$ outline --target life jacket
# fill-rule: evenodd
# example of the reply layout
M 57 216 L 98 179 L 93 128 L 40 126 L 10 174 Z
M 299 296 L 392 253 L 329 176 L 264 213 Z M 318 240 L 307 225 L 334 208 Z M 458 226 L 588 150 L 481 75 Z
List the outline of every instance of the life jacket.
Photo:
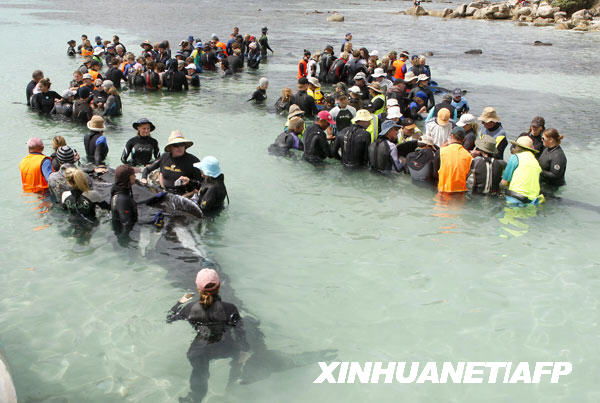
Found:
M 42 173 L 41 167 L 42 163 L 45 159 L 50 159 L 46 156 L 41 154 L 29 154 L 23 158 L 19 165 L 21 175 L 23 190 L 24 192 L 33 193 L 41 193 L 48 189 L 48 184 Z
M 317 88 L 313 91 L 307 88 L 307 94 L 314 98 L 317 105 L 323 105 L 323 98 L 324 98 L 321 92 L 320 88 Z
M 119 67 L 119 70 L 124 73 L 126 65 L 128 64 L 127 62 L 123 62 Z
M 386 99 L 384 95 L 383 94 L 379 94 L 377 95 L 371 99 L 371 105 L 374 101 L 374 100 L 379 98 L 380 99 L 383 101 L 383 106 L 375 111 L 374 110 L 373 114 L 378 115 L 386 111 Z
M 526 197 L 531 200 L 535 200 L 539 196 L 540 190 L 540 179 L 541 167 L 532 152 L 524 151 L 514 155 L 516 155 L 518 159 L 518 165 L 513 174 L 508 190 L 519 194 Z
M 224 53 L 225 56 L 229 56 L 228 52 L 227 51 L 227 47 L 225 43 L 221 42 L 217 42 L 216 45 L 218 47 L 223 49 Z
M 92 77 L 92 79 L 95 83 L 95 81 L 98 77 L 99 71 L 96 71 L 92 69 L 89 69 L 88 72 Z
M 397 79 L 404 79 L 404 73 L 402 70 L 403 65 L 404 67 L 405 61 L 398 59 L 393 62 L 393 65 L 395 68 L 394 78 Z
M 303 59 L 299 62 L 298 67 L 298 71 L 297 78 L 299 79 L 307 76 L 307 64 L 306 60 Z
M 81 49 L 81 53 L 82 57 L 91 56 L 93 56 L 93 51 L 87 50 L 83 47 Z
M 371 137 L 371 143 L 375 142 L 378 136 L 379 132 L 379 119 L 377 115 L 373 114 L 372 117 L 370 124 L 366 130 L 370 135 Z M 353 120 L 353 123 L 355 123 L 355 120 Z
M 440 149 L 440 168 L 438 172 L 439 177 L 438 188 L 438 192 L 462 192 L 467 191 L 466 182 L 470 169 L 472 158 L 470 154 L 462 145 L 454 143 Z

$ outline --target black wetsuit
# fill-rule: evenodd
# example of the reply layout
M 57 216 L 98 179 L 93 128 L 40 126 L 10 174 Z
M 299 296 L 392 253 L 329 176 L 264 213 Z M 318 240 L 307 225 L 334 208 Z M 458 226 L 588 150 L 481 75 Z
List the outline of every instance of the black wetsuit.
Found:
M 335 118 L 336 126 L 338 133 L 348 127 L 352 124 L 352 120 L 354 117 L 351 111 L 347 108 L 341 109 L 341 107 Z
M 26 95 L 27 105 L 30 106 L 31 104 L 31 98 L 33 94 L 33 91 L 37 84 L 38 83 L 33 80 L 31 80 L 28 84 L 26 88 Z
M 434 107 L 435 107 L 435 101 L 433 92 L 427 86 L 423 87 L 415 86 L 415 87 L 411 89 L 410 96 L 409 94 L 410 99 L 414 99 L 417 93 L 421 91 L 422 92 L 426 94 L 428 99 L 424 101 L 426 101 L 427 110 L 429 110 Z
M 307 94 L 306 90 L 300 90 L 291 97 L 290 101 L 290 105 L 295 104 L 299 106 L 305 113 L 305 118 L 311 119 L 318 114 L 318 109 L 316 104 L 314 98 Z
M 152 155 L 156 159 L 160 157 L 160 151 L 158 142 L 155 138 L 148 136 L 141 136 L 137 135 L 127 141 L 120 160 L 125 164 L 129 164 L 133 166 L 144 166 L 148 164 L 152 161 Z M 131 161 L 128 161 L 130 154 L 132 154 Z
M 167 191 L 178 194 L 183 194 L 195 189 L 199 189 L 201 185 L 202 179 L 200 171 L 192 165 L 200 161 L 198 158 L 186 152 L 181 157 L 173 158 L 170 152 L 166 152 L 158 159 L 144 169 L 142 175 L 143 178 L 147 178 L 148 174 L 159 167 L 163 178 L 164 187 Z M 175 182 L 181 176 L 189 177 L 190 181 L 186 186 L 175 186 Z
M 281 115 L 289 113 L 288 112 L 289 108 L 291 104 L 290 105 L 291 96 L 287 101 L 283 101 L 282 97 L 279 97 L 275 104 L 275 108 L 277 113 Z
M 228 69 L 234 74 L 239 72 L 243 70 L 244 66 L 244 61 L 243 57 L 234 55 L 232 55 L 227 57 L 227 59 Z
M 434 106 L 434 110 L 433 117 L 436 118 L 440 109 L 445 108 L 449 110 L 450 114 L 450 119 L 454 119 L 455 113 L 455 107 L 450 104 L 451 103 L 446 102 L 442 102 L 440 103 L 439 103 Z
M 75 122 L 83 123 L 87 123 L 91 118 L 93 116 L 93 112 L 89 104 L 89 99 L 85 100 L 78 99 L 74 102 L 73 107 L 72 117 Z
M 137 206 L 132 193 L 131 188 L 128 188 L 115 184 L 111 190 L 111 219 L 114 231 L 117 233 L 129 232 L 138 219 Z
M 254 100 L 258 103 L 261 103 L 265 101 L 267 97 L 265 89 L 258 88 L 255 91 L 252 95 L 250 99 L 248 101 Z
M 263 34 L 260 38 L 258 42 L 260 46 L 261 56 L 263 61 L 266 61 L 267 57 L 267 50 L 271 50 L 273 52 L 269 45 L 267 35 Z
M 104 201 L 100 197 L 94 190 L 83 193 L 79 190 L 75 189 L 71 189 L 68 195 L 63 192 L 62 199 L 63 197 L 62 203 L 63 207 L 72 214 L 76 215 L 89 221 L 95 221 L 96 217 L 96 211 L 95 213 L 96 206 L 103 208 L 108 209 L 109 205 Z
M 366 73 L 366 69 L 364 64 L 360 63 L 360 59 L 353 59 L 346 63 L 344 67 L 346 71 L 344 75 L 346 76 L 346 82 L 348 86 L 354 85 L 354 78 L 357 73 L 362 72 Z
M 93 91 L 92 96 L 92 105 L 97 108 L 99 104 L 103 104 L 102 105 L 103 108 L 105 106 L 108 95 L 103 89 L 98 89 Z
M 482 155 L 474 158 L 471 164 L 471 171 L 467 179 L 467 187 L 472 193 L 485 194 L 496 194 L 500 192 L 500 183 L 502 178 L 502 174 L 507 163 L 503 160 L 492 157 L 486 157 Z
M 465 138 L 463 142 L 463 147 L 468 151 L 472 151 L 475 147 L 475 143 L 474 143 L 477 137 L 477 133 L 473 130 L 472 129 L 467 132 L 466 133 Z
M 112 81 L 116 89 L 120 90 L 121 86 L 121 81 L 123 78 L 123 73 L 119 68 L 112 66 L 106 73 L 106 79 Z
M 543 184 L 547 184 L 551 186 L 562 186 L 566 184 L 565 179 L 565 175 L 567 160 L 563 150 L 559 144 L 558 146 L 551 148 L 545 148 L 539 158 L 539 164 L 542 169 L 541 176 L 541 180 Z
M 370 94 L 369 89 L 367 85 L 362 85 L 364 86 L 358 86 L 361 92 L 361 99 L 363 100 L 370 101 Z
M 103 165 L 109 150 L 107 145 L 106 138 L 103 133 L 97 132 L 90 132 L 84 136 L 84 144 L 87 158 L 88 162 L 93 163 L 97 165 Z
M 73 110 L 73 104 L 68 102 L 58 102 L 60 103 L 56 103 L 51 111 L 51 114 L 55 114 L 62 115 L 67 117 L 71 117 Z
M 178 302 L 170 311 L 167 316 L 167 323 L 179 320 L 187 320 L 197 333 L 187 353 L 188 360 L 192 366 L 192 372 L 190 378 L 191 397 L 198 402 L 206 395 L 208 387 L 209 367 L 210 360 L 222 358 L 233 358 L 233 364 L 237 363 L 240 352 L 249 350 L 242 322 L 237 307 L 230 303 L 223 302 L 218 295 L 214 295 L 212 305 L 205 309 L 197 300 L 184 305 Z
M 356 168 L 367 167 L 369 162 L 368 149 L 371 142 L 370 135 L 365 129 L 358 125 L 353 124 L 337 134 L 336 138 L 331 145 L 330 155 L 335 158 L 340 159 L 345 168 Z M 341 149 L 341 159 L 339 153 Z
M 269 153 L 276 155 L 282 156 L 286 155 L 290 155 L 290 149 L 296 149 L 302 151 L 304 150 L 304 145 L 302 141 L 298 137 L 296 134 L 289 131 L 284 131 L 276 138 L 275 142 L 268 147 Z
M 406 158 L 406 165 L 410 174 L 412 179 L 416 181 L 423 181 L 432 182 L 434 181 L 433 168 L 433 163 L 435 155 L 434 149 L 426 148 L 420 148 L 408 154 Z
M 217 212 L 224 208 L 224 202 L 227 196 L 227 191 L 224 182 L 224 173 L 215 178 L 204 176 L 201 186 L 200 191 L 197 195 L 196 201 L 202 210 L 203 213 L 212 213 Z
M 211 71 L 215 71 L 216 69 L 216 64 L 218 60 L 217 55 L 214 49 L 211 49 L 211 50 L 203 52 L 201 56 L 202 65 L 202 69 L 204 70 Z
M 386 172 L 391 172 L 394 166 L 393 160 L 390 155 L 390 147 L 386 138 L 384 137 L 378 137 L 374 142 L 370 144 L 369 149 L 369 162 L 371 169 L 381 173 Z
M 43 114 L 50 114 L 55 105 L 54 100 L 57 99 L 61 99 L 61 96 L 57 92 L 53 91 L 48 91 L 45 93 L 38 93 L 33 95 L 31 101 L 31 105 L 32 109 L 37 111 Z
M 336 57 L 326 52 L 321 55 L 319 62 L 319 71 L 318 80 L 322 83 L 326 83 L 327 75 L 331 66 L 336 59 Z
M 159 87 L 161 83 L 160 75 L 154 71 L 147 70 L 147 71 L 143 73 L 145 84 L 146 89 L 151 91 L 158 90 Z M 199 86 L 199 81 L 198 84 Z
M 262 56 L 261 57 L 260 51 L 259 49 L 255 49 L 248 52 L 247 60 L 247 64 L 248 68 L 257 69 L 259 68 L 260 60 Z
M 533 153 L 539 158 L 545 147 L 544 148 L 542 137 L 541 135 L 537 136 L 532 135 L 531 132 L 527 132 L 529 133 L 523 133 L 518 136 L 519 138 L 522 137 L 527 136 L 532 140 L 533 144 L 533 148 L 539 152 L 537 154 Z
M 326 134 L 316 123 L 306 129 L 303 136 L 304 140 L 304 150 L 303 159 L 304 159 L 310 162 L 321 162 L 329 157 L 330 149 Z
M 189 86 L 185 71 L 179 70 L 177 70 L 173 75 L 173 80 L 172 85 L 169 89 L 172 91 L 177 92 L 190 89 L 189 88 Z

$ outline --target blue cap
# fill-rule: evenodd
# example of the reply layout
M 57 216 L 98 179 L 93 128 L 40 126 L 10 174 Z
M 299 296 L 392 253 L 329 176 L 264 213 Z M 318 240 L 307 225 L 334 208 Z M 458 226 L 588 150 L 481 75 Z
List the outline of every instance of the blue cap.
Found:
M 392 120 L 385 120 L 382 125 L 382 129 L 378 136 L 382 137 L 386 135 L 388 131 L 394 128 L 400 128 L 402 127 Z
M 422 91 L 418 91 L 415 95 L 420 98 L 424 100 L 425 101 L 429 100 L 428 99 L 428 97 L 426 93 Z
M 96 42 L 101 40 L 102 38 L 100 36 L 96 36 L 95 39 Z
M 353 35 L 349 32 L 345 34 L 347 35 L 345 36 L 351 35 Z
M 194 41 L 194 36 L 190 35 L 189 37 L 188 35 L 188 42 L 193 43 Z
M 195 46 L 197 48 L 202 48 L 203 46 L 202 42 L 197 42 Z
M 193 167 L 200 169 L 205 176 L 216 178 L 222 174 L 222 171 L 220 167 L 218 159 L 213 156 L 205 156 L 199 163 L 195 163 Z

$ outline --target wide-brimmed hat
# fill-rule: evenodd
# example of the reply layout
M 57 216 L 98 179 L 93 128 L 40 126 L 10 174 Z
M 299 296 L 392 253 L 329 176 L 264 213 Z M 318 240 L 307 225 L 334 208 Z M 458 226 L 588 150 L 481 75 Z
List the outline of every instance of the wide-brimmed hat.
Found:
M 386 76 L 386 74 L 383 69 L 384 68 L 376 68 L 371 76 L 374 78 L 377 78 Z
M 364 72 L 359 72 L 354 76 L 353 80 L 354 79 L 355 81 L 360 79 L 365 80 L 366 80 L 366 76 Z
M 407 82 L 411 81 L 417 78 L 417 76 L 411 71 L 410 71 L 405 74 L 404 81 Z
M 361 93 L 361 91 L 359 87 L 357 86 L 353 86 L 348 89 L 348 90 L 350 93 L 359 94 Z
M 94 50 L 93 54 L 96 56 L 100 55 L 104 53 L 104 49 L 100 47 L 96 47 Z
M 500 122 L 500 118 L 497 113 L 494 107 L 485 107 L 481 115 L 478 119 L 479 120 L 485 123 L 488 122 L 496 122 L 494 123 Z
M 105 130 L 104 121 L 104 120 L 101 116 L 95 115 L 87 123 L 87 128 L 92 131 L 94 131 L 101 132 Z
M 450 112 L 448 108 L 441 108 L 438 112 L 436 120 L 439 125 L 445 125 L 449 123 L 450 119 Z
M 383 90 L 378 82 L 373 82 L 372 84 L 368 86 L 368 88 L 378 93 L 383 93 Z
M 155 130 L 155 126 L 153 124 L 149 119 L 145 118 L 142 118 L 132 124 L 133 128 L 137 130 L 139 125 L 145 124 L 149 124 L 150 126 L 150 130 L 151 132 Z
M 436 147 L 436 145 L 433 137 L 429 134 L 424 134 L 418 141 L 418 143 L 424 145 L 428 145 Z
M 320 87 L 321 85 L 316 77 L 310 77 L 308 80 L 310 84 L 311 84 L 316 87 Z
M 148 40 L 143 41 L 140 45 L 140 47 L 148 46 L 153 47 L 153 44 Z
M 473 124 L 477 123 L 477 121 L 473 115 L 468 113 L 461 115 L 461 116 L 458 122 L 457 121 L 457 126 L 463 127 L 467 125 L 468 124 Z
M 93 76 L 89 73 L 85 73 L 84 75 L 83 73 L 82 80 L 88 79 L 93 80 Z
M 379 54 L 377 50 L 373 50 L 369 52 L 369 56 L 377 56 L 377 58 Z
M 292 104 L 289 109 L 287 118 L 290 119 L 294 117 L 301 116 L 303 116 L 305 113 L 298 105 L 294 104 Z
M 399 107 L 398 106 L 394 106 L 390 108 L 389 108 L 387 112 L 387 119 L 401 118 L 404 115 L 402 115 Z
M 204 175 L 209 177 L 216 178 L 222 174 L 222 170 L 221 170 L 219 162 L 217 158 L 213 156 L 206 156 L 199 162 L 193 164 L 193 166 L 201 170 Z
M 372 116 L 370 112 L 368 110 L 364 109 L 359 109 L 361 110 L 358 110 L 354 119 L 355 123 L 357 121 L 370 121 L 372 120 Z
M 391 129 L 396 128 L 400 129 L 402 127 L 392 120 L 385 120 L 382 125 L 382 129 L 378 136 L 381 137 L 385 136 Z
M 184 144 L 186 149 L 192 146 L 193 142 L 188 140 L 184 138 L 183 134 L 178 130 L 174 130 L 176 131 L 172 131 L 168 139 L 168 143 L 165 145 L 164 150 L 166 152 L 170 152 L 170 148 L 172 145 L 179 144 Z
M 398 100 L 396 98 L 392 98 L 388 100 L 387 100 L 386 104 L 388 108 L 390 107 L 397 106 L 399 105 Z
M 538 150 L 534 149 L 533 144 L 533 140 L 528 136 L 520 136 L 516 141 L 510 140 L 511 144 L 515 145 L 533 152 L 538 154 Z
M 420 74 L 417 76 L 417 80 L 418 82 L 422 81 L 426 81 L 429 80 L 429 77 L 425 74 Z
M 488 154 L 496 154 L 497 152 L 496 140 L 492 137 L 488 135 L 484 135 L 483 137 L 478 137 L 475 141 L 475 147 L 480 150 Z

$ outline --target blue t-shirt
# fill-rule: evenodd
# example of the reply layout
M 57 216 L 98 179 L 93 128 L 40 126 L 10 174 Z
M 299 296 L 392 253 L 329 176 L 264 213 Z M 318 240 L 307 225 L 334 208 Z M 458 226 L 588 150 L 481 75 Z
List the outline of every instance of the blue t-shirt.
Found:
M 510 182 L 512 179 L 514 172 L 518 166 L 519 162 L 518 158 L 516 154 L 513 154 L 510 158 L 504 170 L 502 177 L 502 179 L 508 182 Z

